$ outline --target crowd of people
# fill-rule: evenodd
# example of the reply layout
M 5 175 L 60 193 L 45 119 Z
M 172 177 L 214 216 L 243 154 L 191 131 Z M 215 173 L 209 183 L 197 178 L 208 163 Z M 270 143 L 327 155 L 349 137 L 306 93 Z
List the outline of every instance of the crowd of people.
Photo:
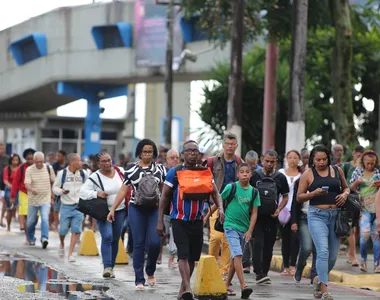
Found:
M 328 290 L 328 274 L 333 269 L 339 253 L 347 250 L 347 263 L 367 273 L 368 241 L 372 239 L 374 258 L 373 273 L 380 273 L 379 257 L 380 253 L 379 235 L 380 225 L 376 216 L 380 211 L 380 173 L 378 155 L 373 151 L 366 151 L 361 145 L 353 148 L 351 161 L 343 162 L 344 148 L 336 143 L 331 151 L 323 145 L 317 145 L 310 152 L 306 149 L 292 150 L 286 153 L 282 168 L 276 150 L 267 150 L 260 156 L 253 150 L 248 151 L 243 159 L 235 154 L 239 144 L 236 135 L 228 133 L 223 137 L 223 150 L 209 157 L 196 141 L 185 141 L 180 154 L 176 149 L 159 148 L 149 139 L 142 139 L 135 149 L 136 162 L 120 161 L 121 166 L 116 166 L 110 154 L 103 152 L 91 157 L 91 163 L 75 153 L 66 154 L 62 149 L 54 155 L 48 153 L 46 161 L 44 153 L 30 149 L 24 150 L 22 158 L 18 154 L 5 155 L 5 144 L 0 143 L 1 191 L 0 198 L 3 202 L 0 225 L 10 231 L 12 220 L 18 217 L 20 229 L 25 232 L 25 245 L 36 246 L 35 229 L 39 219 L 41 223 L 40 243 L 44 250 L 49 246 L 49 230 L 57 230 L 60 238 L 59 256 L 75 262 L 74 251 L 87 219 L 92 230 L 99 230 L 101 237 L 101 250 L 104 278 L 115 278 L 114 268 L 120 238 L 129 233 L 126 250 L 133 259 L 136 291 L 157 285 L 155 276 L 156 266 L 162 263 L 162 253 L 167 244 L 169 255 L 168 268 L 177 268 L 176 259 L 182 280 L 177 299 L 193 299 L 190 283 L 190 279 L 200 258 L 204 241 L 204 228 L 208 228 L 209 252 L 217 261 L 229 296 L 237 295 L 232 286 L 234 274 L 239 279 L 241 298 L 248 299 L 253 290 L 245 281 L 243 274 L 256 273 L 256 284 L 271 284 L 269 273 L 275 243 L 280 235 L 283 266 L 281 275 L 293 277 L 299 283 L 308 258 L 312 255 L 311 281 L 314 298 L 334 299 Z M 347 240 L 336 235 L 336 219 L 351 193 L 359 195 L 361 206 L 360 220 L 353 223 Z M 105 218 L 96 220 L 77 209 L 79 201 L 95 204 L 95 199 L 105 201 Z M 71 230 L 70 246 L 65 248 L 65 238 Z M 357 240 L 360 245 L 360 263 L 356 253 Z

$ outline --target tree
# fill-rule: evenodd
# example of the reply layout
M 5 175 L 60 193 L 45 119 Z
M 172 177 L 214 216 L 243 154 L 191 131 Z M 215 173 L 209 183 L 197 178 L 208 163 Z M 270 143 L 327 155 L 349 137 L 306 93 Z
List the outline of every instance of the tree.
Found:
M 335 138 L 335 115 L 331 101 L 332 96 L 331 77 L 331 50 L 335 42 L 334 30 L 318 28 L 309 32 L 307 48 L 307 67 L 305 95 L 305 108 L 306 138 L 310 144 L 323 143 L 330 147 L 331 140 Z M 353 59 L 351 89 L 354 91 L 351 100 L 356 118 L 360 120 L 362 126 L 357 130 L 357 134 L 371 141 L 375 141 L 377 137 L 377 131 L 373 129 L 378 127 L 378 96 L 380 92 L 378 81 L 380 74 L 380 55 L 377 51 L 380 47 L 380 36 L 375 29 L 355 25 L 353 33 Z M 243 62 L 243 85 L 242 89 L 243 103 L 242 129 L 243 133 L 243 154 L 248 150 L 253 149 L 260 152 L 262 133 L 262 115 L 264 92 L 265 50 L 262 46 L 256 46 L 253 50 L 247 53 Z M 227 108 L 229 63 L 217 65 L 213 70 L 211 76 L 216 82 L 215 87 L 206 86 L 204 90 L 205 100 L 199 112 L 201 118 L 215 133 L 216 137 L 212 136 L 203 141 L 208 142 L 206 146 L 212 148 L 212 144 L 222 135 L 227 125 Z M 285 131 L 289 85 L 289 54 L 292 42 L 288 39 L 281 42 L 277 80 L 278 98 L 276 133 L 276 150 L 280 153 L 285 153 Z M 366 99 L 375 99 L 375 111 L 367 111 L 364 106 Z M 357 92 L 354 87 L 359 83 L 362 85 L 361 90 Z M 203 133 L 203 129 L 198 132 Z M 207 136 L 203 134 L 201 138 Z
M 333 95 L 335 122 L 336 130 L 335 135 L 338 142 L 346 146 L 352 146 L 357 144 L 356 129 L 355 131 L 353 120 L 353 110 L 352 101 L 348 101 L 352 98 L 352 84 L 351 80 L 352 58 L 352 31 L 350 11 L 350 5 L 348 0 L 342 0 L 338 1 L 334 0 L 329 0 L 330 9 L 335 30 L 335 44 L 332 53 L 332 71 L 331 78 Z

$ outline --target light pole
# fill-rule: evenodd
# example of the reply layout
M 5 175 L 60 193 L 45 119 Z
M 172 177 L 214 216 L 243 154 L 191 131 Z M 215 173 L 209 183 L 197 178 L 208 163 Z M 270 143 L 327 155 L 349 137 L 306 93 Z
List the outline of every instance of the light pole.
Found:
M 165 86 L 165 102 L 166 112 L 164 129 L 165 145 L 166 147 L 171 148 L 172 140 L 171 138 L 172 134 L 172 126 L 173 104 L 173 67 L 173 33 L 174 13 L 173 15 L 174 0 L 170 0 L 167 10 L 167 30 L 168 34 L 167 36 L 166 59 Z

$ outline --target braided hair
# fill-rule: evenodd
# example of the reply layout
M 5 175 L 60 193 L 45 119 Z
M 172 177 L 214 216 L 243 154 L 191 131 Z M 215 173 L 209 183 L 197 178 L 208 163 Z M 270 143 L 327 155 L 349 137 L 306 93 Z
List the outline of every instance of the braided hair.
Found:
M 109 156 L 111 155 L 107 152 L 105 151 L 101 151 L 103 152 L 99 152 L 96 156 L 97 157 L 95 157 L 97 162 L 101 162 L 100 161 L 101 156 L 105 155 L 109 155 Z
M 327 156 L 328 162 L 328 166 L 332 165 L 331 164 L 331 153 L 329 149 L 324 145 L 322 144 L 317 144 L 312 150 L 310 154 L 309 161 L 309 167 L 314 167 L 314 161 L 315 153 L 320 152 L 324 152 Z

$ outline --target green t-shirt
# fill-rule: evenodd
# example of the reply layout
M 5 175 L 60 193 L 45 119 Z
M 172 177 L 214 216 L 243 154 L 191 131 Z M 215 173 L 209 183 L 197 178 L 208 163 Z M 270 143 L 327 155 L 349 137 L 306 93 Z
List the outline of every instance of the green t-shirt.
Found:
M 226 209 L 225 214 L 224 228 L 233 229 L 244 233 L 248 231 L 250 224 L 250 212 L 251 206 L 261 206 L 259 192 L 253 202 L 252 199 L 253 188 L 250 184 L 247 189 L 242 188 L 239 182 L 236 182 L 236 191 L 235 196 L 230 203 Z M 228 184 L 224 189 L 221 195 L 224 202 L 227 201 L 231 191 L 232 185 Z

